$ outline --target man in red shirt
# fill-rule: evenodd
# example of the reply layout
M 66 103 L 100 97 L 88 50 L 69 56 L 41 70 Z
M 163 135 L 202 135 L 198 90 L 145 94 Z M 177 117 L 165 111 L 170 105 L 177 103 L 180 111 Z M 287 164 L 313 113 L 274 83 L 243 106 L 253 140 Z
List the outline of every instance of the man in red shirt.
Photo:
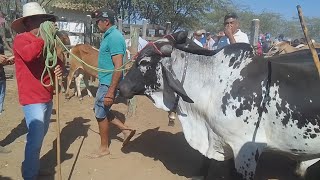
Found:
M 16 75 L 18 88 L 19 100 L 20 104 L 22 105 L 26 123 L 28 128 L 27 141 L 25 149 L 25 158 L 22 164 L 22 175 L 25 180 L 36 180 L 39 174 L 40 164 L 39 156 L 44 137 L 48 129 L 53 105 L 52 101 L 53 93 L 53 86 L 45 87 L 41 82 L 41 75 L 45 65 L 45 59 L 43 55 L 44 40 L 38 36 L 40 24 L 46 21 L 55 21 L 55 16 L 46 13 L 37 2 L 31 2 L 23 5 L 23 17 L 15 20 L 12 24 L 12 29 L 19 33 L 15 38 L 13 44 L 13 48 L 15 59 Z M 57 65 L 54 70 L 55 75 L 61 76 L 62 71 L 59 65 Z M 50 80 L 49 76 L 47 73 L 43 79 L 43 84 L 49 84 Z

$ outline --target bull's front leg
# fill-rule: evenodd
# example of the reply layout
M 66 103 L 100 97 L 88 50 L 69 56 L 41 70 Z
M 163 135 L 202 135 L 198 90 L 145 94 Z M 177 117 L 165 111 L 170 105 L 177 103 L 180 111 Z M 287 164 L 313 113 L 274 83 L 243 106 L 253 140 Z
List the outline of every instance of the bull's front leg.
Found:
M 241 146 L 238 144 L 240 149 L 233 148 L 235 164 L 235 168 L 237 172 L 241 175 L 243 179 L 248 180 L 254 180 L 257 164 L 261 154 L 267 145 L 264 143 L 248 142 Z

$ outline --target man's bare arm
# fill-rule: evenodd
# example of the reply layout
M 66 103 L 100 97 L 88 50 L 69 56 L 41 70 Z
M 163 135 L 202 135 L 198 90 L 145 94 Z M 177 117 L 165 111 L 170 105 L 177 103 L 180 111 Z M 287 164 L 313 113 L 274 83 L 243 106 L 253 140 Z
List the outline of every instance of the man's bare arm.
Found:
M 112 76 L 112 80 L 108 91 L 106 95 L 106 97 L 111 97 L 113 98 L 119 83 L 122 76 L 122 71 L 114 71 Z M 123 55 L 121 54 L 116 55 L 112 56 L 112 60 L 114 65 L 114 68 L 115 70 L 119 68 L 123 65 Z

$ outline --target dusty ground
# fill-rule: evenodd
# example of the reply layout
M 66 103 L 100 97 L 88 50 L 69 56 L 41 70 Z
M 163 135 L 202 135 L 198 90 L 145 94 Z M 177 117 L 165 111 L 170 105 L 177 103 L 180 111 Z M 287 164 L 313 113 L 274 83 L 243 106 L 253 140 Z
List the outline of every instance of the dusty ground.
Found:
M 85 156 L 98 148 L 99 139 L 97 123 L 92 110 L 93 104 L 93 99 L 86 96 L 81 102 L 75 97 L 66 102 L 61 95 L 60 113 L 61 135 L 62 175 L 63 179 L 86 180 L 123 180 L 127 179 L 134 180 L 180 180 L 187 179 L 195 175 L 201 166 L 202 160 L 202 156 L 190 147 L 185 140 L 181 131 L 181 127 L 178 120 L 175 127 L 168 127 L 167 113 L 155 108 L 148 99 L 142 97 L 138 97 L 138 108 L 135 116 L 130 118 L 126 118 L 127 106 L 121 103 L 114 105 L 114 111 L 118 117 L 131 127 L 137 130 L 137 134 L 127 148 L 121 150 L 122 140 L 122 135 L 116 127 L 112 126 L 110 135 L 111 139 L 110 150 L 111 148 L 111 155 L 98 159 L 89 159 Z M 0 154 L 0 180 L 17 180 L 22 179 L 20 171 L 21 163 L 23 159 L 23 155 L 27 130 L 25 124 L 22 111 L 17 98 L 16 81 L 10 78 L 7 82 L 7 90 L 5 104 L 5 112 L 0 118 L 0 145 L 6 146 L 13 151 L 9 154 Z M 299 180 L 293 174 L 294 162 L 281 156 L 263 155 L 262 160 L 258 167 L 257 172 L 260 179 Z M 55 157 L 56 147 L 56 118 L 53 114 L 49 130 L 44 142 L 41 154 L 41 160 L 42 168 L 52 170 L 56 169 Z M 212 162 L 208 179 L 226 179 L 233 180 L 237 178 L 230 176 L 230 169 L 223 163 Z M 42 177 L 43 180 L 50 180 L 57 179 L 57 176 Z

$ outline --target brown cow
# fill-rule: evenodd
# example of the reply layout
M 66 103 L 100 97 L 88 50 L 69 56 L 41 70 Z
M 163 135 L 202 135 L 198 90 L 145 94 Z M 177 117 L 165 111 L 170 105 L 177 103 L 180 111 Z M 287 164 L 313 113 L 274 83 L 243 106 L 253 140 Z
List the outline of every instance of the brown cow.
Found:
M 70 91 L 70 85 L 74 76 L 76 75 L 76 80 L 75 78 L 77 91 L 77 96 L 81 98 L 80 83 L 82 78 L 83 80 L 84 78 L 84 83 L 85 83 L 88 94 L 91 98 L 92 94 L 88 89 L 89 85 L 88 84 L 88 75 L 95 77 L 97 77 L 97 71 L 87 66 L 83 63 L 77 60 L 75 56 L 76 56 L 82 60 L 86 63 L 92 66 L 97 67 L 98 63 L 98 50 L 89 45 L 85 44 L 78 44 L 71 49 L 72 56 L 70 53 L 70 61 L 69 59 L 70 68 L 69 73 L 67 79 L 67 85 L 66 89 L 65 96 L 68 100 L 72 96 L 69 91 Z M 79 74 L 74 74 L 77 72 Z
M 308 45 L 305 45 L 299 48 L 298 48 L 291 46 L 288 42 L 282 41 L 284 42 L 281 42 L 274 44 L 266 54 L 266 57 L 272 57 L 270 56 L 285 54 L 290 53 L 301 50 L 305 49 L 309 49 Z M 320 48 L 320 44 L 318 43 L 314 43 L 315 48 Z
M 60 39 L 63 44 L 66 45 L 70 45 L 71 43 L 70 44 L 70 39 L 67 32 L 65 31 L 59 31 L 58 30 L 57 35 Z M 56 48 L 57 55 L 60 60 L 64 63 L 66 62 L 66 55 L 65 53 L 66 51 L 63 46 L 58 44 L 60 43 L 56 43 L 59 45 Z M 65 89 L 63 85 L 63 78 L 62 81 L 59 81 L 59 84 L 63 91 L 65 91 Z

